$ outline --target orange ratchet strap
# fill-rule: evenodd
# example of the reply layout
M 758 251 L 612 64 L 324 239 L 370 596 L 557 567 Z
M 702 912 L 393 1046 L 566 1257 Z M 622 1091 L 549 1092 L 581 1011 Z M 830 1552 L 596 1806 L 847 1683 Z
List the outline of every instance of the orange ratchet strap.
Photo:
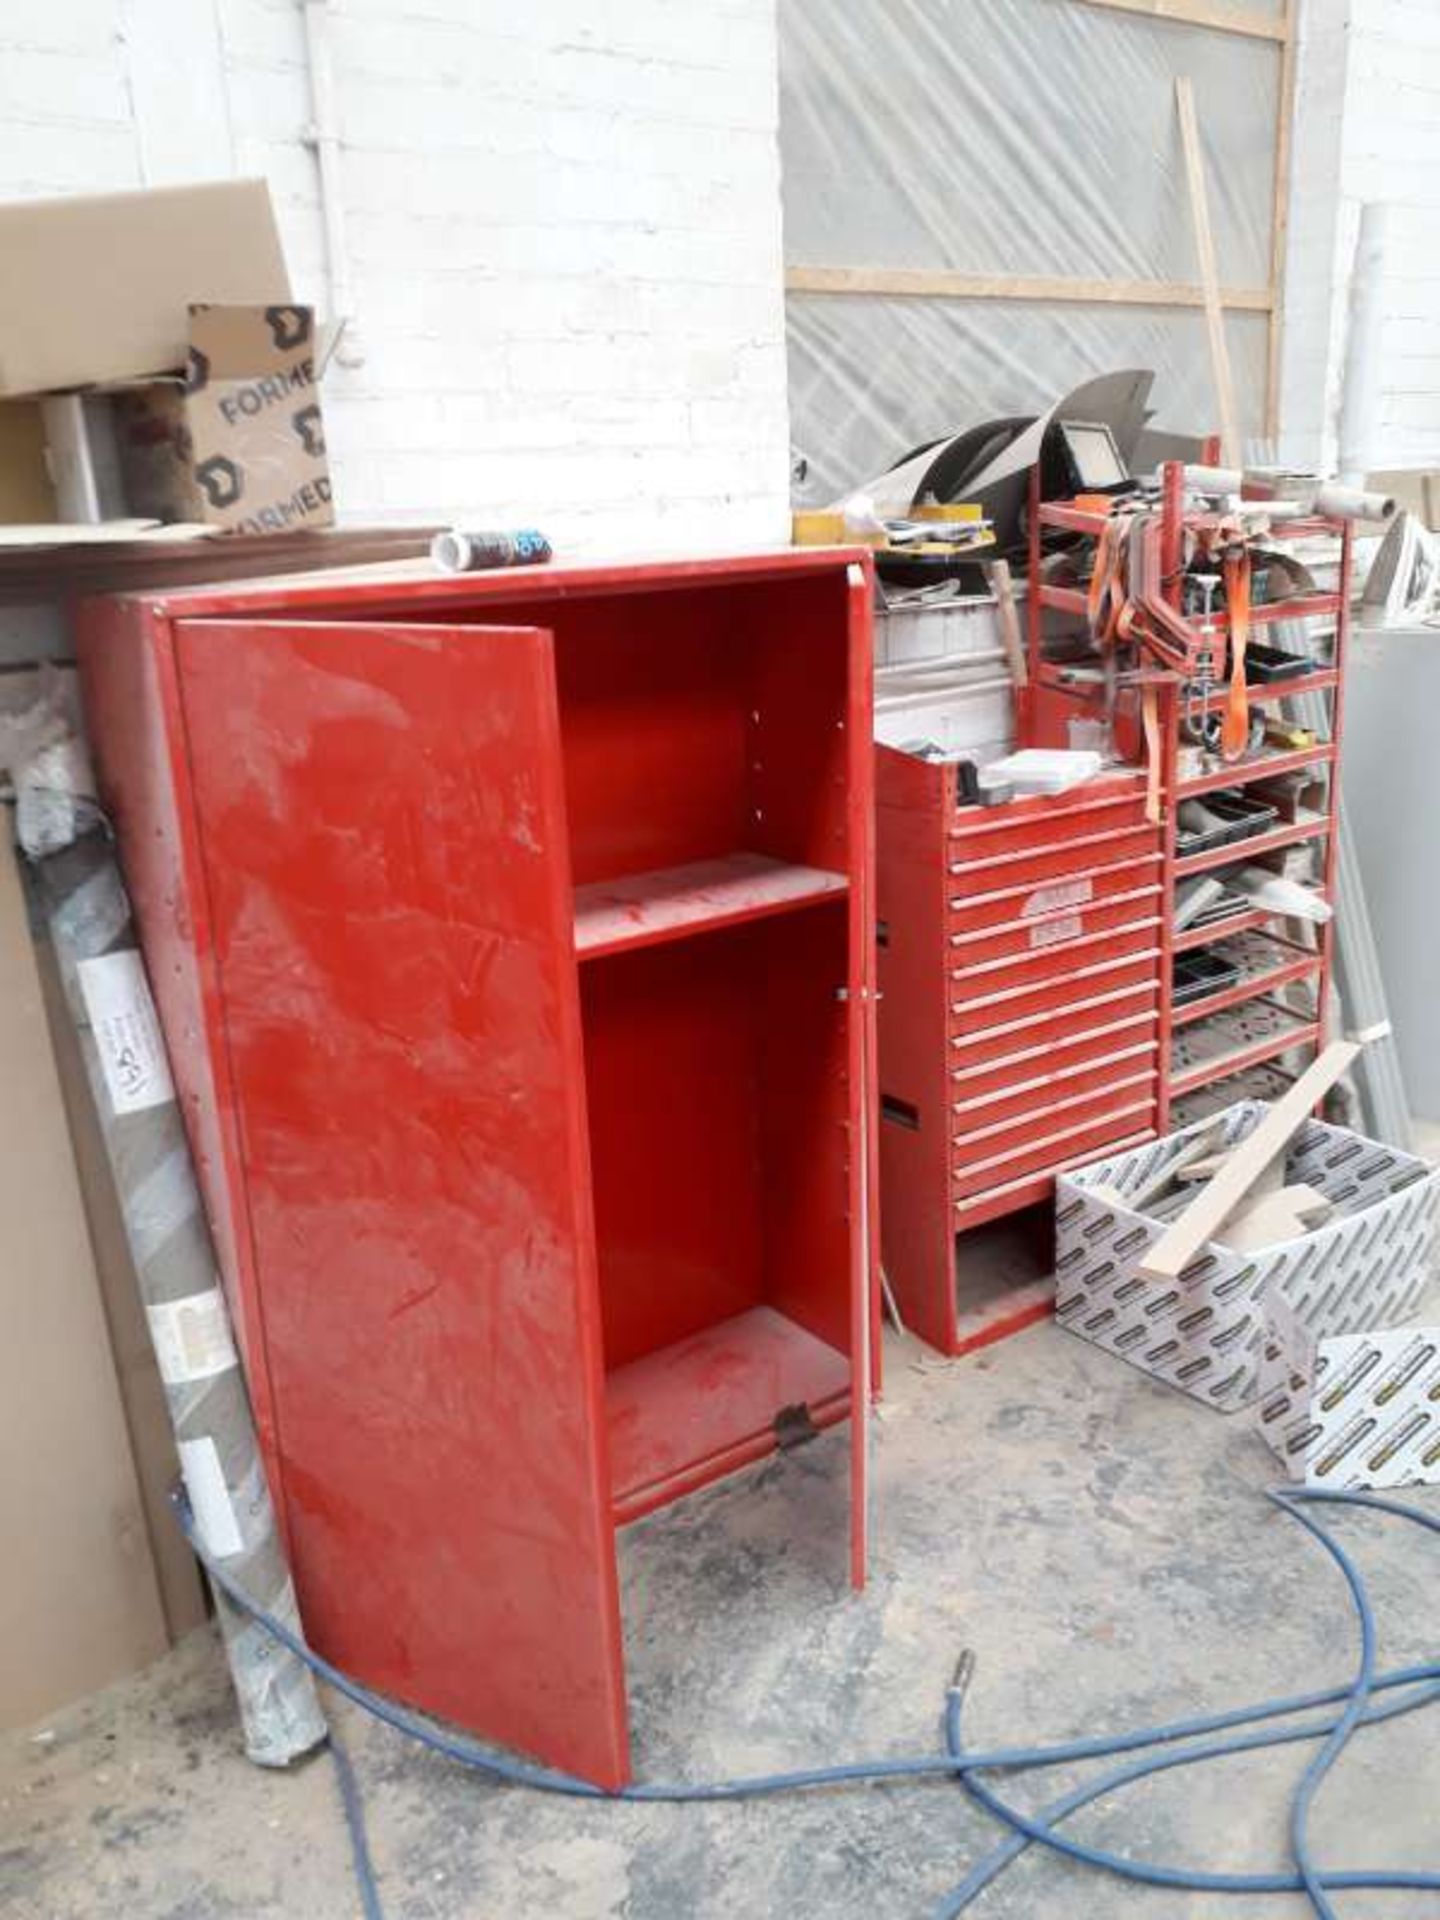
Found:
M 1245 666 L 1250 626 L 1251 592 L 1251 568 L 1248 550 L 1231 548 L 1225 554 L 1223 568 L 1230 632 L 1230 682 L 1220 735 L 1220 753 L 1223 761 L 1232 762 L 1242 757 L 1248 745 L 1250 726 Z

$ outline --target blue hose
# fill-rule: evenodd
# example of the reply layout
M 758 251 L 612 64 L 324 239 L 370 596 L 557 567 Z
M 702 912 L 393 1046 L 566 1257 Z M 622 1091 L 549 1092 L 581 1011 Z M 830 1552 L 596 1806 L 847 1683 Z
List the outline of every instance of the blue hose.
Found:
M 1091 1866 L 1149 1884 L 1228 1893 L 1306 1892 L 1317 1914 L 1336 1920 L 1326 1889 L 1369 1888 L 1440 1891 L 1440 1873 L 1319 1872 L 1309 1855 L 1308 1816 L 1317 1789 L 1355 1729 L 1408 1713 L 1440 1697 L 1440 1660 L 1376 1675 L 1374 1620 L 1363 1578 L 1341 1546 L 1296 1505 L 1303 1500 L 1372 1507 L 1440 1532 L 1440 1519 L 1374 1495 L 1287 1489 L 1270 1496 L 1325 1547 L 1346 1577 L 1361 1625 L 1361 1659 L 1350 1686 L 1280 1699 L 1113 1736 L 1094 1736 L 1048 1746 L 967 1752 L 959 1736 L 964 1686 L 952 1686 L 947 1701 L 944 1753 L 860 1761 L 710 1783 L 638 1783 L 611 1793 L 577 1777 L 524 1762 L 436 1726 L 363 1687 L 313 1651 L 283 1623 L 256 1605 L 199 1544 L 183 1493 L 175 1499 L 182 1527 L 213 1580 L 241 1610 L 350 1700 L 393 1728 L 434 1751 L 511 1784 L 592 1800 L 686 1803 L 740 1800 L 802 1789 L 906 1778 L 957 1777 L 976 1800 L 1012 1830 L 1012 1836 L 981 1863 L 937 1911 L 936 1920 L 958 1914 L 1033 1840 Z M 1292 1807 L 1291 1836 L 1297 1871 L 1290 1874 L 1211 1874 L 1132 1860 L 1081 1844 L 1057 1832 L 1053 1823 L 1110 1789 L 1154 1772 L 1262 1747 L 1318 1738 L 1325 1742 L 1306 1771 Z M 1299 1727 L 1253 1733 L 1134 1761 L 1032 1818 L 1007 1804 L 976 1776 L 985 1771 L 1030 1769 L 1165 1745 L 1341 1703 L 1340 1715 Z M 367 1920 L 382 1920 L 357 1784 L 344 1751 L 336 1746 L 336 1763 Z M 1372 1708 L 1373 1694 L 1411 1684 L 1417 1690 L 1398 1702 Z
M 1371 1710 L 1368 1696 L 1396 1685 L 1440 1677 L 1440 1661 L 1377 1678 L 1373 1673 L 1374 1621 L 1363 1579 L 1342 1547 L 1297 1508 L 1303 1501 L 1371 1507 L 1440 1533 L 1440 1519 L 1405 1504 L 1371 1495 L 1295 1488 L 1274 1492 L 1270 1497 L 1311 1532 L 1338 1563 L 1348 1583 L 1362 1629 L 1362 1658 L 1355 1682 L 1325 1701 L 1346 1700 L 1345 1710 L 1334 1721 L 1230 1740 L 1139 1760 L 1073 1792 L 1032 1818 L 1006 1803 L 975 1775 L 996 1765 L 987 1754 L 966 1755 L 959 1732 L 965 1685 L 950 1688 L 945 1717 L 947 1755 L 962 1767 L 961 1783 L 986 1810 L 1013 1829 L 1013 1837 L 987 1856 L 935 1911 L 934 1920 L 953 1920 L 1032 1841 L 1038 1841 L 1082 1863 L 1142 1883 L 1199 1891 L 1250 1893 L 1305 1891 L 1318 1914 L 1335 1915 L 1325 1889 L 1366 1887 L 1440 1891 L 1440 1874 L 1319 1873 L 1309 1859 L 1306 1823 L 1316 1788 L 1358 1724 L 1371 1724 L 1411 1711 L 1440 1696 L 1440 1687 L 1424 1688 L 1395 1705 Z M 1305 1772 L 1292 1803 L 1292 1844 L 1298 1871 L 1291 1875 L 1218 1875 L 1133 1861 L 1055 1833 L 1054 1822 L 1129 1781 L 1169 1768 L 1261 1747 L 1323 1737 L 1327 1742 Z M 1295 1709 L 1295 1703 L 1273 1701 L 1231 1717 L 1231 1721 L 1278 1718 Z M 1046 1749 L 1014 1750 L 1005 1764 L 1016 1770 L 1046 1764 Z
M 1171 1878 L 1156 1882 L 1155 1868 L 1095 1849 L 1063 1844 L 1053 1829 L 1061 1819 L 1133 1781 L 1169 1769 L 1243 1752 L 1320 1738 L 1336 1724 L 1333 1720 L 1186 1748 L 1131 1761 L 1055 1801 L 1030 1821 L 976 1778 L 967 1761 L 963 1783 L 977 1801 L 1015 1831 L 972 1869 L 963 1882 L 936 1908 L 932 1920 L 953 1920 L 1036 1839 L 1087 1864 L 1152 1884 L 1175 1885 Z M 1355 1872 L 1326 1876 L 1326 1885 L 1339 1887 L 1420 1886 L 1427 1890 L 1440 1882 L 1440 1875 L 1385 1876 Z M 1397 1702 L 1368 1709 L 1359 1724 L 1375 1725 L 1440 1700 L 1439 1684 L 1425 1687 Z M 1239 1876 L 1215 1876 L 1209 1881 L 1210 1890 L 1233 1891 L 1299 1891 L 1302 1884 L 1297 1874 L 1269 1876 L 1267 1887 L 1256 1884 L 1266 1876 L 1248 1876 L 1248 1886 L 1238 1884 Z M 947 1746 L 956 1759 L 962 1758 L 959 1697 L 953 1697 L 946 1708 Z M 1406 1675 L 1406 1680 L 1426 1673 L 1440 1679 L 1440 1662 Z M 1376 1691 L 1404 1683 L 1400 1675 L 1377 1679 Z
M 333 1726 L 329 1730 L 327 1744 L 334 1763 L 343 1812 L 350 1841 L 353 1867 L 361 1898 L 365 1920 L 384 1920 L 384 1913 L 370 1849 L 364 1805 L 353 1763 L 341 1738 Z

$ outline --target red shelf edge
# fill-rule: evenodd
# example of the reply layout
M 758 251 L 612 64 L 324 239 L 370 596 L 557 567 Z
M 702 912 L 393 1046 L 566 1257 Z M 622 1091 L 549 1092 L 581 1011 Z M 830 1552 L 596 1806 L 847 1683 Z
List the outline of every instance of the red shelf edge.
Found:
M 1233 987 L 1172 1009 L 1172 1029 L 1187 1026 L 1207 1017 L 1264 996 L 1319 972 L 1323 964 L 1323 955 L 1316 952 L 1263 973 L 1244 979 Z
M 844 896 L 849 890 L 848 877 L 838 872 L 772 860 L 760 855 L 738 854 L 726 858 L 689 864 L 575 887 L 575 945 L 577 958 L 583 961 L 688 938 L 785 913 Z M 706 903 L 705 894 L 732 888 L 734 896 Z
M 1328 814 L 1315 820 L 1287 825 L 1197 854 L 1176 857 L 1174 871 L 1177 881 L 1224 866 L 1245 862 L 1266 853 L 1327 836 L 1334 828 L 1333 816 Z
M 1291 1050 L 1316 1043 L 1321 1033 L 1320 1022 L 1312 1021 L 1233 1053 L 1178 1074 L 1171 1070 L 1169 1077 L 1169 1092 L 1172 1099 L 1182 1098 L 1214 1082 L 1279 1057 Z

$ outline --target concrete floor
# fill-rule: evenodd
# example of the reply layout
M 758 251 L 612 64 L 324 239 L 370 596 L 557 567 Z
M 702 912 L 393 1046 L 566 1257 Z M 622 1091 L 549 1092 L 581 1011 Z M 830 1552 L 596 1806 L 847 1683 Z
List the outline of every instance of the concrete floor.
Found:
M 1217 1418 L 1048 1325 L 949 1367 L 906 1342 L 891 1342 L 886 1409 L 876 1428 L 876 1571 L 863 1597 L 844 1587 L 843 1435 L 835 1432 L 631 1530 L 623 1552 L 633 1719 L 641 1775 L 699 1777 L 935 1746 L 941 1696 L 961 1644 L 980 1654 L 968 1719 L 976 1741 L 1058 1738 L 1346 1680 L 1354 1663 L 1354 1629 L 1340 1578 L 1302 1531 L 1262 1499 L 1274 1465 L 1244 1417 Z M 709 1809 L 578 1805 L 491 1787 L 337 1706 L 363 1782 L 388 1920 L 635 1920 L 924 1916 L 995 1837 L 988 1821 L 949 1781 Z M 240 1758 L 224 1668 L 211 1635 L 202 1631 L 149 1672 L 0 1747 L 0 1912 L 19 1920 L 348 1920 L 358 1912 L 332 1770 L 323 1756 L 290 1776 L 264 1775 Z M 1285 1865 L 1285 1804 L 1307 1747 L 1165 1776 L 1087 1812 L 1075 1830 L 1155 1859 L 1267 1870 Z M 1440 1865 L 1440 1708 L 1362 1736 L 1320 1798 L 1321 1858 L 1334 1865 Z M 1308 1913 L 1302 1900 L 1191 1898 L 1101 1880 L 1033 1851 L 975 1905 L 977 1916 L 1254 1917 Z M 1435 1654 L 1440 1540 L 1374 1516 L 1340 1522 L 1373 1581 L 1387 1664 Z M 1440 1915 L 1440 1896 L 1342 1895 L 1345 1920 Z M 1013 1788 L 1033 1805 L 1071 1783 L 1054 1775 Z

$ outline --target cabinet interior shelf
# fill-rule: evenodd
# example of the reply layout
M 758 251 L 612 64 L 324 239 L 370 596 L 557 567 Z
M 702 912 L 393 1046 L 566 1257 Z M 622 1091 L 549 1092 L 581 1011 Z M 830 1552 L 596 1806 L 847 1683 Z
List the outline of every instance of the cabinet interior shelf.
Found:
M 815 1426 L 827 1426 L 848 1411 L 849 1359 L 779 1311 L 763 1304 L 633 1361 L 608 1375 L 605 1388 L 615 1520 L 620 1524 L 634 1520 L 692 1488 L 775 1449 L 777 1416 L 784 1410 L 804 1408 Z
M 628 949 L 652 946 L 699 933 L 758 920 L 844 894 L 849 888 L 845 874 L 780 860 L 743 850 L 724 857 L 652 870 L 575 887 L 575 948 L 580 959 L 591 959 Z

